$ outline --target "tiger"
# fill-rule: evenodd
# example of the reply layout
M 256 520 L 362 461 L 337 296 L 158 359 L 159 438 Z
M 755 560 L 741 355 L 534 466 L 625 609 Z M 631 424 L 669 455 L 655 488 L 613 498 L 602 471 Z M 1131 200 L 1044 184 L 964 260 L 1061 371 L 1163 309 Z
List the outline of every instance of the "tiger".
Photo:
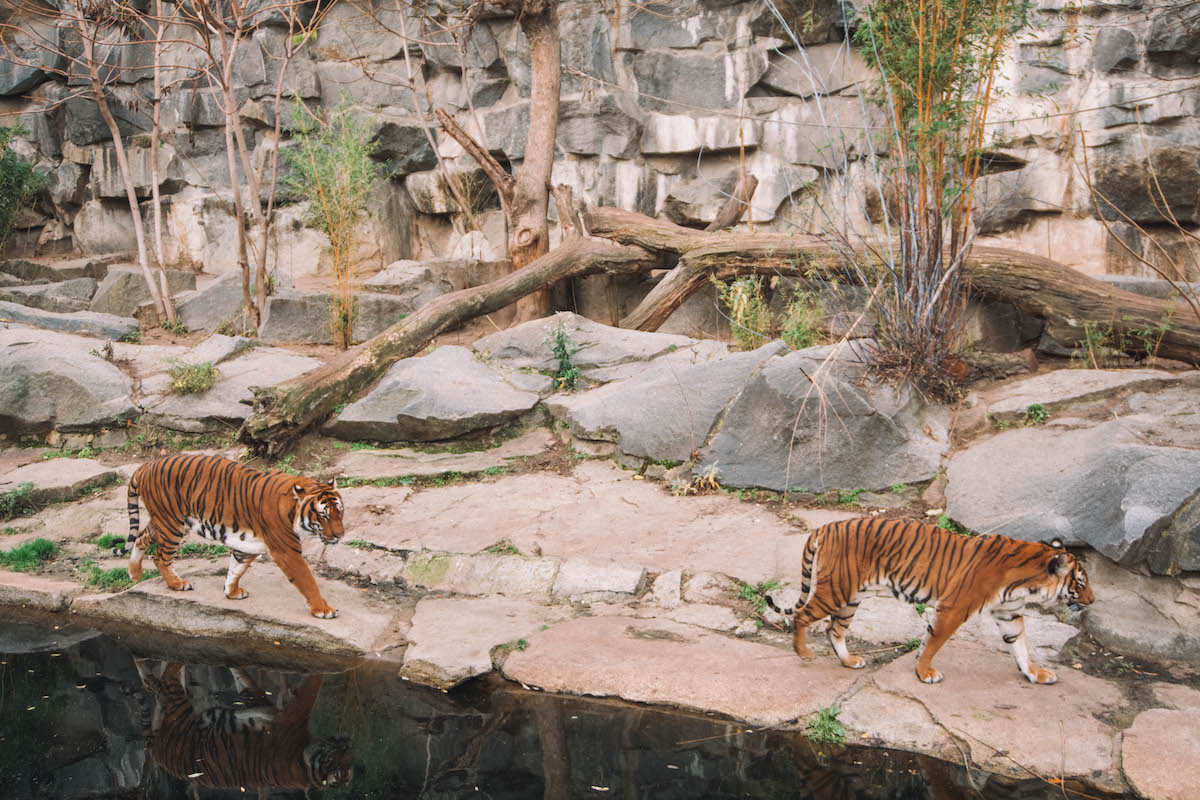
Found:
M 230 560 L 224 587 L 225 597 L 234 600 L 245 599 L 250 593 L 238 583 L 255 559 L 266 552 L 302 594 L 313 616 L 324 619 L 335 618 L 339 613 L 325 601 L 301 552 L 301 538 L 316 536 L 329 545 L 344 536 L 342 501 L 335 483 L 321 484 L 309 478 L 279 472 L 255 470 L 228 459 L 209 455 L 171 455 L 140 465 L 131 477 L 128 486 L 129 542 L 134 543 L 129 556 L 129 576 L 136 582 L 142 578 L 142 560 L 152 542 L 158 545 L 152 559 L 170 590 L 192 590 L 192 583 L 181 579 L 170 566 L 185 535 L 190 532 L 225 545 L 230 549 Z M 139 535 L 139 497 L 145 504 L 151 520 Z
M 780 613 L 794 614 L 793 650 L 805 660 L 813 657 L 806 640 L 809 626 L 826 617 L 831 617 L 827 636 L 844 666 L 854 669 L 865 667 L 865 659 L 849 653 L 844 638 L 863 597 L 883 590 L 909 603 L 936 603 L 934 621 L 928 625 L 915 668 L 919 680 L 932 684 L 941 682 L 944 675 L 932 666 L 932 659 L 955 631 L 971 617 L 985 610 L 991 614 L 1021 673 L 1033 684 L 1052 684 L 1058 679 L 1052 670 L 1036 666 L 1030 658 L 1022 611 L 1027 600 L 1037 602 L 1065 599 L 1073 609 L 1093 603 L 1094 597 L 1086 572 L 1076 557 L 1065 551 L 1062 542 L 1026 542 L 999 535 L 969 537 L 928 524 L 893 519 L 863 518 L 827 524 L 811 534 L 804 549 L 800 598 L 792 608 L 780 608 L 768 598 L 769 605 Z
M 256 702 L 245 699 L 257 688 L 244 670 L 234 669 L 235 683 L 242 692 L 233 704 L 216 705 L 198 713 L 187 693 L 185 666 L 175 661 L 166 666 L 161 678 L 157 678 L 142 660 L 136 664 L 146 689 L 156 697 L 149 747 L 151 759 L 173 777 L 186 780 L 197 786 L 220 789 L 280 787 L 298 789 L 342 785 L 353 781 L 354 768 L 349 738 L 338 736 L 313 741 L 307 726 L 325 676 L 306 675 L 293 696 L 279 708 L 268 698 Z

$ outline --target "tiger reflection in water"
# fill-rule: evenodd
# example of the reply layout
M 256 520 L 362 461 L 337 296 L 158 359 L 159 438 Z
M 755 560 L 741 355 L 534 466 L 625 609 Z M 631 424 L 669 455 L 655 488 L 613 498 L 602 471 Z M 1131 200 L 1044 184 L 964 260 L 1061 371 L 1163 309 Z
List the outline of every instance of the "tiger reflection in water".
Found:
M 144 685 L 156 699 L 151 729 L 150 758 L 169 774 L 197 786 L 221 789 L 258 789 L 262 798 L 271 787 L 304 789 L 350 783 L 354 774 L 349 738 L 333 737 L 313 741 L 307 726 L 325 676 L 308 674 L 285 703 L 286 691 L 271 693 L 263 691 L 243 668 L 231 668 L 239 697 L 232 702 L 197 711 L 188 695 L 184 663 L 170 662 L 157 679 L 145 659 L 135 662 Z

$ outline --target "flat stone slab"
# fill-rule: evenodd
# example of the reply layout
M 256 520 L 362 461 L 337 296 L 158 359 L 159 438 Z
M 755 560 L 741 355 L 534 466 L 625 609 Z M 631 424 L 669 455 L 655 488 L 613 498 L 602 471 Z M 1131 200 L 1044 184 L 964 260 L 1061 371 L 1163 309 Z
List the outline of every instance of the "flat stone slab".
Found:
M 553 593 L 557 596 L 585 601 L 599 597 L 623 594 L 628 595 L 635 595 L 643 585 L 646 578 L 646 570 L 641 567 L 611 563 L 602 564 L 578 558 L 569 558 L 563 562 L 558 572 L 553 588 Z
M 1196 771 L 1200 761 L 1200 710 L 1187 710 L 1150 709 L 1139 714 L 1132 725 L 1124 733 L 1122 743 L 1122 764 L 1125 775 L 1138 796 L 1151 800 L 1196 800 L 1200 795 Z
M 325 620 L 312 617 L 303 598 L 276 566 L 259 560 L 241 582 L 251 595 L 237 602 L 223 597 L 225 566 L 175 561 L 176 572 L 193 583 L 194 591 L 174 592 L 159 578 L 147 580 L 117 595 L 88 595 L 76 599 L 71 611 L 85 617 L 130 624 L 165 633 L 220 640 L 236 640 L 248 646 L 280 645 L 317 651 L 331 655 L 372 655 L 376 641 L 387 630 L 397 610 L 369 601 L 362 592 L 339 581 L 316 578 L 324 598 L 340 612 L 337 618 Z
M 422 684 L 447 689 L 472 677 L 490 672 L 492 668 L 491 649 L 503 644 L 513 644 L 537 631 L 542 626 L 558 622 L 571 613 L 568 608 L 546 606 L 525 600 L 500 598 L 476 599 L 442 598 L 422 600 L 417 606 L 408 635 L 409 644 L 404 657 L 401 675 Z
M 43 329 L 87 334 L 105 339 L 117 340 L 139 331 L 139 325 L 136 319 L 89 311 L 81 311 L 65 313 L 57 313 L 33 308 L 15 303 L 0 301 L 0 320 L 22 323 Z
M 344 477 L 371 480 L 391 477 L 410 476 L 428 477 L 454 472 L 464 474 L 482 473 L 486 470 L 500 470 L 508 467 L 513 459 L 538 455 L 554 445 L 554 436 L 546 428 L 533 428 L 495 448 L 464 453 L 428 453 L 406 448 L 351 451 L 337 462 L 336 468 Z
M 179 360 L 184 363 L 193 364 L 210 363 L 214 366 L 234 358 L 255 346 L 254 340 L 241 336 L 230 336 L 219 334 L 214 334 L 189 350 Z
M 321 361 L 278 348 L 262 347 L 223 363 L 217 369 L 220 376 L 207 392 L 189 395 L 165 395 L 169 378 L 164 374 L 143 381 L 143 391 L 148 395 L 144 401 L 148 416 L 156 423 L 174 430 L 197 433 L 227 430 L 238 425 L 251 414 L 251 406 L 245 402 L 254 398 L 250 386 L 271 386 L 320 366 Z
M 346 530 L 348 538 L 360 538 L 393 550 L 425 550 L 452 553 L 479 553 L 504 536 L 524 554 L 540 552 L 546 556 L 641 566 L 654 570 L 686 569 L 692 572 L 729 573 L 742 580 L 756 583 L 781 574 L 776 543 L 796 531 L 767 510 L 722 494 L 697 497 L 674 497 L 657 484 L 639 479 L 607 462 L 587 461 L 579 464 L 570 476 L 543 472 L 503 477 L 490 482 L 425 489 L 392 504 L 385 514 L 376 514 L 347 500 Z
M 1054 664 L 1059 681 L 1052 685 L 1031 685 L 1018 671 L 1010 658 L 978 644 L 952 641 L 938 653 L 933 663 L 945 676 L 941 684 L 923 684 L 915 674 L 916 652 L 902 657 L 875 672 L 874 682 L 881 691 L 920 702 L 938 724 L 951 733 L 968 749 L 972 762 L 986 770 L 1009 775 L 1028 775 L 1018 764 L 1038 774 L 1059 776 L 1065 765 L 1065 778 L 1081 778 L 1106 791 L 1121 791 L 1123 786 L 1115 756 L 1115 729 L 1097 719 L 1094 715 L 1124 706 L 1127 701 L 1116 685 Z M 1066 730 L 1066 749 L 1061 735 Z
M 803 662 L 790 651 L 730 637 L 667 620 L 641 620 L 628 617 L 612 616 L 575 619 L 529 635 L 527 650 L 510 653 L 501 670 L 506 678 L 546 690 L 596 696 L 613 696 L 635 702 L 656 703 L 724 714 L 757 726 L 779 726 L 798 720 L 835 701 L 858 677 L 845 667 Z
M 1126 395 L 1140 389 L 1169 386 L 1179 381 L 1178 375 L 1158 370 L 1124 370 L 1062 369 L 1017 381 L 1008 382 L 990 395 L 986 402 L 988 413 L 996 419 L 1006 420 L 1024 416 L 1028 407 L 1033 404 L 1039 404 L 1052 414 L 1075 404 Z
M 89 459 L 78 459 L 62 458 L 25 465 L 0 476 L 0 494 L 16 489 L 23 483 L 31 483 L 34 487 L 30 496 L 32 501 L 38 505 L 74 499 L 87 490 L 119 481 L 122 476 L 116 470 Z
M 531 596 L 548 603 L 560 565 L 558 560 L 552 558 L 494 554 L 485 552 L 471 555 L 430 553 L 415 554 L 408 559 L 402 574 L 408 584 L 423 587 L 431 591 L 471 596 L 490 594 L 508 596 Z
M 52 612 L 58 612 L 67 610 L 75 598 L 82 594 L 83 588 L 76 583 L 33 574 L 4 571 L 0 573 L 0 606 Z M 4 547 L 9 546 L 6 540 L 0 540 Z
M 471 351 L 457 346 L 444 346 L 425 357 L 404 359 L 395 363 L 367 396 L 349 405 L 342 413 L 325 425 L 325 433 L 342 439 L 382 441 L 433 441 L 451 438 L 479 429 L 493 427 L 510 421 L 537 405 L 540 397 L 535 393 L 518 390 L 474 357 Z
M 892 749 L 929 754 L 949 760 L 961 759 L 961 754 L 955 746 L 954 739 L 937 723 L 923 704 L 918 701 L 886 692 L 870 684 L 856 693 L 841 705 L 839 719 L 851 730 L 847 741 L 865 744 L 874 744 Z

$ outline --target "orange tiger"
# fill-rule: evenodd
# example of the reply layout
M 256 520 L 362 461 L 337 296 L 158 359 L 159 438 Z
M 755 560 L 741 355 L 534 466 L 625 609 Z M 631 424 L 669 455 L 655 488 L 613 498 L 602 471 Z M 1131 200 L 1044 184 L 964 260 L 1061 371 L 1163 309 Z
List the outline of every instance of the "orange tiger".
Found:
M 183 537 L 189 532 L 228 546 L 231 552 L 224 592 L 227 598 L 237 600 L 249 596 L 238 582 L 257 556 L 267 553 L 305 598 L 314 617 L 335 618 L 338 612 L 325 601 L 301 552 L 301 537 L 319 536 L 324 543 L 334 543 L 343 536 L 343 504 L 334 484 L 319 484 L 311 479 L 273 471 L 262 472 L 218 456 L 174 455 L 143 464 L 133 474 L 128 484 L 129 541 L 133 542 L 128 571 L 134 582 L 141 579 L 143 558 L 151 542 L 158 544 L 152 559 L 171 590 L 192 590 L 192 585 L 178 577 L 171 565 Z M 145 504 L 151 519 L 139 536 L 138 496 Z
M 168 663 L 161 678 L 156 679 L 146 662 L 135 662 L 146 687 L 156 699 L 149 750 L 152 760 L 175 778 L 188 780 L 193 793 L 196 787 L 234 789 L 259 788 L 259 796 L 266 796 L 270 788 L 306 789 L 347 784 L 353 780 L 354 769 L 350 740 L 345 737 L 313 739 L 307 727 L 325 676 L 308 674 L 289 701 L 279 706 L 264 696 L 244 670 L 234 669 L 235 683 L 242 690 L 237 701 L 198 712 L 187 694 L 185 666 L 178 662 Z
M 1085 570 L 1057 539 L 1048 544 L 1021 541 L 998 535 L 968 537 L 930 525 L 890 519 L 862 518 L 825 525 L 810 535 L 803 554 L 801 599 L 794 608 L 774 610 L 794 614 L 794 650 L 805 659 L 813 657 L 805 641 L 810 624 L 831 616 L 828 637 L 843 665 L 856 669 L 866 666 L 862 657 L 849 655 L 844 638 L 863 596 L 882 590 L 910 603 L 936 603 L 935 621 L 928 627 L 915 669 L 922 682 L 939 683 L 944 676 L 930 664 L 933 658 L 955 631 L 972 616 L 986 609 L 992 615 L 1022 674 L 1032 683 L 1051 684 L 1057 680 L 1053 671 L 1035 666 L 1029 655 L 1022 612 L 1026 600 L 1036 602 L 1066 599 L 1074 609 L 1095 600 Z

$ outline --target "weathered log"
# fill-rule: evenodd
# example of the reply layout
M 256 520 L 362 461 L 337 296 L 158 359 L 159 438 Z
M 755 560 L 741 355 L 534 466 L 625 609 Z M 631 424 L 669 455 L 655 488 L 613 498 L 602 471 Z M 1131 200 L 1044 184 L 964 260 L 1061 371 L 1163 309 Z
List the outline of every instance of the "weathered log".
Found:
M 1096 330 L 1107 331 L 1128 342 L 1132 352 L 1140 351 L 1148 340 L 1158 340 L 1157 355 L 1200 366 L 1200 321 L 1182 301 L 1166 301 L 1127 292 L 1047 258 L 1002 248 L 975 246 L 963 266 L 973 294 L 1013 304 L 1029 314 L 1046 320 L 1048 333 L 1065 346 L 1077 346 Z M 855 277 L 847 266 L 853 259 L 872 260 L 876 257 L 865 249 L 850 249 L 816 236 L 779 233 L 705 233 L 621 209 L 596 208 L 586 216 L 589 233 L 623 243 L 679 255 L 679 263 L 622 323 L 622 327 L 655 331 L 671 313 L 712 278 L 723 280 L 746 274 L 794 276 L 834 275 L 845 281 Z
M 327 418 L 339 404 L 349 401 L 357 392 L 373 384 L 397 360 L 417 354 L 439 333 L 482 315 L 496 311 L 561 279 L 602 272 L 631 274 L 648 271 L 659 265 L 659 260 L 643 249 L 576 237 L 520 270 L 484 285 L 442 295 L 372 339 L 345 352 L 330 362 L 272 388 L 255 388 L 254 411 L 240 431 L 239 439 L 269 456 L 286 448 L 304 431 Z
M 751 200 L 759 182 L 756 176 L 743 173 L 730 196 L 718 211 L 713 221 L 704 230 L 711 232 L 730 227 L 738 222 L 749 207 Z

